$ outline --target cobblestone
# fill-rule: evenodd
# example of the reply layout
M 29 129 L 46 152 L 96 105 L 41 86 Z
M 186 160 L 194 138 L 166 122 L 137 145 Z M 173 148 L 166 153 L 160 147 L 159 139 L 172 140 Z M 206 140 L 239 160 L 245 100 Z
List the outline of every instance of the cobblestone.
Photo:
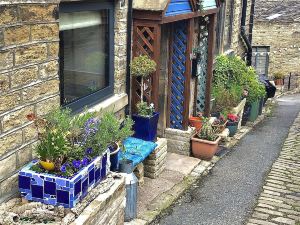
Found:
M 294 225 L 300 223 L 300 157 L 300 112 L 294 123 L 290 129 L 289 134 L 283 146 L 280 156 L 273 165 L 266 179 L 266 181 L 263 187 L 263 191 L 258 199 L 257 204 L 252 215 L 249 219 L 247 225 L 270 225 L 274 224 Z

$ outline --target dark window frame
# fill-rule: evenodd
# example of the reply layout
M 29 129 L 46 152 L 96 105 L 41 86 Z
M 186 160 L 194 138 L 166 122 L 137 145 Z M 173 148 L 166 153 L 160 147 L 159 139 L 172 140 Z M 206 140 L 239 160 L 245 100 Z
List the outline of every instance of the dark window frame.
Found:
M 64 104 L 64 84 L 63 67 L 64 63 L 62 51 L 60 51 L 59 58 L 59 62 L 60 70 L 59 68 L 60 86 L 60 102 L 63 107 L 67 107 L 71 109 L 75 112 L 82 111 L 86 107 L 93 106 L 110 97 L 114 94 L 114 29 L 115 17 L 114 19 L 115 6 L 114 2 L 109 1 L 105 1 L 93 2 L 65 2 L 60 4 L 59 11 L 68 13 L 69 12 L 92 11 L 108 10 L 108 22 L 109 30 L 107 43 L 108 45 L 108 86 L 102 89 L 88 95 L 80 98 L 70 103 Z M 60 41 L 60 46 L 60 50 L 63 46 L 63 41 Z M 60 40 L 62 40 L 62 36 L 60 31 Z
M 267 49 L 267 52 L 265 53 L 270 53 L 270 46 L 266 45 L 259 45 L 257 46 L 252 46 L 252 54 L 257 53 L 258 53 L 258 49 L 261 48 Z M 266 62 L 265 69 L 266 73 L 265 76 L 268 76 L 269 74 L 269 70 L 270 58 L 269 54 L 266 54 Z M 252 56 L 252 65 L 255 69 L 255 70 L 257 69 L 257 65 L 258 55 L 254 55 L 254 61 Z

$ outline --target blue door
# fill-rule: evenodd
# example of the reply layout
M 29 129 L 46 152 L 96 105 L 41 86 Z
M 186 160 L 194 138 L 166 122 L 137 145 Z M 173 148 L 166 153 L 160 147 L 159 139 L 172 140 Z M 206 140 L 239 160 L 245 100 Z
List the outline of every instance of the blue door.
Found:
M 184 119 L 185 111 L 188 110 L 185 103 L 189 99 L 185 99 L 185 93 L 186 71 L 188 51 L 188 21 L 182 21 L 174 23 L 173 30 L 171 38 L 170 50 L 169 85 L 170 85 L 169 90 L 169 104 L 170 110 L 169 127 L 176 129 L 185 129 L 184 124 L 184 120 L 188 120 L 185 117 Z

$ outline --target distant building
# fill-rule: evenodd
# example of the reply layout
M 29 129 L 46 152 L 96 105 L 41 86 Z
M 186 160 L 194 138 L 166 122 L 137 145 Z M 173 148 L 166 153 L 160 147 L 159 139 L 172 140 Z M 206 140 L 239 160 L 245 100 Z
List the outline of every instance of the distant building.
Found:
M 300 72 L 300 6 L 300 2 L 296 0 L 288 1 L 278 1 L 280 0 L 266 1 L 261 0 L 256 1 L 255 12 L 255 17 L 253 35 L 253 43 L 254 47 L 252 63 L 260 74 L 268 74 L 270 77 L 274 72 L 281 71 L 287 74 L 291 73 L 295 74 Z

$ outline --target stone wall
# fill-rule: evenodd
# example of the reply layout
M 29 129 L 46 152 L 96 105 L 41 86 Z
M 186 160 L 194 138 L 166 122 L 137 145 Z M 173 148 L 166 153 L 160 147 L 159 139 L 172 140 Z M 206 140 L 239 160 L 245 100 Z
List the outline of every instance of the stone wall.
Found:
M 0 202 L 5 200 L 17 191 L 17 171 L 25 164 L 32 159 L 34 144 L 36 141 L 36 132 L 32 123 L 27 120 L 26 115 L 30 113 L 34 113 L 38 115 L 44 115 L 52 109 L 60 105 L 59 86 L 59 78 L 58 74 L 59 68 L 58 60 L 59 54 L 59 20 L 58 20 L 60 0 L 9 0 L 5 1 L 1 1 L 0 8 Z M 108 99 L 91 108 L 91 110 L 99 110 L 105 108 L 116 111 L 118 116 L 124 117 L 124 108 L 128 103 L 128 98 L 126 94 L 126 65 L 127 13 L 127 0 L 125 6 L 121 7 L 120 0 L 115 0 L 115 78 L 114 89 L 115 95 Z
M 32 158 L 32 154 L 33 144 L 36 138 L 36 132 L 32 123 L 27 120 L 26 115 L 30 113 L 35 113 L 39 115 L 45 114 L 52 108 L 59 105 L 58 53 L 59 49 L 58 6 L 57 1 L 50 1 L 46 4 L 18 4 L 20 1 L 13 1 L 15 4 L 4 5 L 0 5 L 0 202 L 10 194 L 16 190 L 17 177 L 14 173 Z
M 300 60 L 300 23 L 276 23 L 256 21 L 254 27 L 253 41 L 253 45 L 261 45 L 270 46 L 270 55 L 269 74 L 271 75 L 277 71 L 281 71 L 286 74 L 293 73 L 300 73 L 300 66 L 299 62 Z

